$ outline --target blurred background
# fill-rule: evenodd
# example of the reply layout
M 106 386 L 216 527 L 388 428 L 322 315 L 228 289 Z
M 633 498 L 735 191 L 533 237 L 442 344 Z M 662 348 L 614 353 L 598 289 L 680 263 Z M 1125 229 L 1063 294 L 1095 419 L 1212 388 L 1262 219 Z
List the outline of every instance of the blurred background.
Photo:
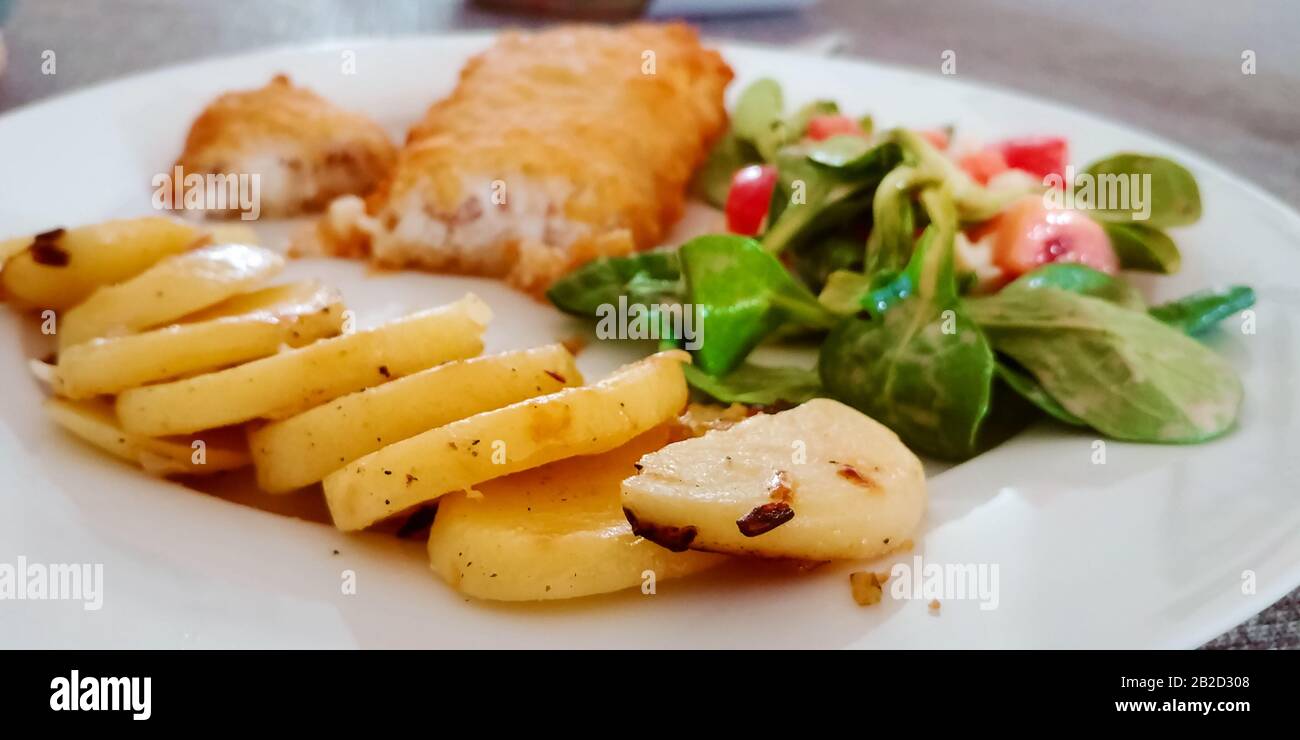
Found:
M 1300 209 L 1300 0 L 1088 0 L 586 0 L 0 0 L 0 31 L 5 49 L 0 49 L 0 112 L 122 75 L 215 55 L 340 38 L 402 36 L 458 30 L 535 26 L 567 18 L 623 20 L 645 15 L 688 17 L 710 36 L 855 57 L 937 72 L 945 49 L 957 52 L 959 77 L 1017 89 L 1146 129 L 1193 148 Z M 1300 647 L 1300 594 L 1298 590 L 1253 620 L 1211 643 L 1215 647 Z M 57 75 L 42 74 L 44 51 L 57 51 Z

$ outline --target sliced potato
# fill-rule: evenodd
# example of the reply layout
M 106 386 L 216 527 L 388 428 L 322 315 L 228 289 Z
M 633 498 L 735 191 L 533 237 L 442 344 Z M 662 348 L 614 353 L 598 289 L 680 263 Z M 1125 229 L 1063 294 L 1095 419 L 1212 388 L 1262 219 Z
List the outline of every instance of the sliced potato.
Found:
M 212 306 L 187 315 L 178 320 L 179 323 L 191 323 L 258 313 L 264 313 L 269 316 L 306 314 L 314 311 L 323 291 L 332 296 L 337 293 L 336 289 L 325 286 L 318 280 L 310 279 L 289 283 L 277 284 L 236 295 Z
M 681 350 L 661 353 L 624 367 L 596 385 L 572 388 L 453 422 L 371 453 L 324 478 L 325 496 L 337 528 L 355 531 L 415 505 L 454 491 L 469 489 L 484 481 L 573 456 L 604 453 L 675 417 L 686 404 L 687 390 L 680 364 L 690 358 Z
M 234 244 L 205 247 L 166 258 L 144 272 L 122 283 L 100 288 L 82 303 L 70 309 L 59 319 L 58 334 L 60 351 L 91 339 L 124 335 L 166 324 L 251 289 L 271 278 L 283 268 L 284 260 L 277 254 L 263 248 Z
M 261 246 L 261 241 L 256 231 L 246 223 L 217 223 L 204 225 L 204 229 L 208 243 L 216 244 L 237 243 Z
M 151 436 L 189 433 L 234 424 L 257 418 L 284 418 L 342 396 L 451 360 L 467 358 L 482 351 L 482 334 L 492 311 L 476 296 L 469 295 L 455 303 L 411 315 L 369 330 L 328 339 L 225 370 L 168 383 L 127 390 L 118 396 L 117 412 L 125 429 Z
M 97 339 L 68 348 L 59 355 L 54 387 L 57 394 L 74 399 L 110 394 L 156 382 L 212 371 L 275 354 L 282 346 L 299 347 L 325 337 L 337 335 L 341 330 L 344 310 L 340 292 L 312 281 L 266 289 L 249 296 L 278 295 L 287 300 L 242 314 L 175 325 L 134 335 Z
M 243 436 L 235 430 L 217 430 L 195 437 L 151 438 L 124 431 L 118 423 L 111 403 L 102 400 L 74 401 L 52 398 L 45 401 L 44 408 L 52 420 L 79 438 L 111 454 L 138 465 L 154 475 L 203 475 L 244 467 L 252 463 Z
M 431 566 L 445 581 L 462 593 L 482 599 L 519 601 L 573 598 L 641 586 L 650 572 L 656 581 L 688 575 L 719 563 L 726 558 L 706 553 L 673 553 L 634 535 L 621 510 L 619 487 L 622 479 L 635 473 L 634 463 L 640 456 L 665 444 L 669 433 L 662 425 L 607 453 L 565 460 L 484 483 L 473 498 L 459 492 L 441 498 L 428 543 Z
M 380 386 L 364 390 L 253 431 L 249 436 L 261 489 L 271 492 L 285 492 L 320 481 L 329 473 L 369 453 L 433 428 L 486 411 L 583 383 L 570 352 L 557 345 L 447 363 Z
M 758 415 L 729 428 L 672 444 L 640 459 L 641 472 L 622 483 L 623 506 L 635 532 L 673 550 L 691 549 L 779 558 L 821 560 L 877 557 L 898 547 L 913 534 L 926 508 L 926 485 L 921 463 L 891 430 L 850 407 L 829 399 L 817 399 L 775 415 Z
M 135 276 L 165 257 L 184 252 L 207 236 L 197 226 L 163 216 L 110 221 L 88 226 L 54 230 L 21 240 L 25 245 L 4 267 L 2 278 L 5 294 L 15 304 L 28 308 L 63 310 L 81 302 L 100 286 L 113 284 Z M 6 242 L 6 251 L 13 248 L 11 242 Z

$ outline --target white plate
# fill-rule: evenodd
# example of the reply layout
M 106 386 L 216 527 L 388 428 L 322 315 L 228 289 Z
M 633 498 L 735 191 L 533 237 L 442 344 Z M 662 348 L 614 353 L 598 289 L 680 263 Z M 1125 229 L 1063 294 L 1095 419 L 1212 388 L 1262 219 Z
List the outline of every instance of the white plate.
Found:
M 728 44 L 723 51 L 740 75 L 731 92 L 761 74 L 779 78 L 795 104 L 814 97 L 836 98 L 849 111 L 871 112 L 881 125 L 955 123 L 961 131 L 984 136 L 1058 132 L 1071 138 L 1077 163 L 1123 149 L 1169 154 L 1189 166 L 1199 179 L 1206 209 L 1201 223 L 1176 235 L 1186 255 L 1180 276 L 1145 282 L 1159 299 L 1224 281 L 1249 283 L 1259 291 L 1256 335 L 1227 330 L 1213 341 L 1245 376 L 1247 397 L 1239 429 L 1220 441 L 1187 448 L 1106 443 L 1106 464 L 1093 465 L 1094 437 L 1045 425 L 931 479 L 931 507 L 914 552 L 930 563 L 998 565 L 998 608 L 950 598 L 934 616 L 923 600 L 894 600 L 863 610 L 849 599 L 845 565 L 779 576 L 745 568 L 604 598 L 526 607 L 469 603 L 431 575 L 419 544 L 340 534 L 325 526 L 275 515 L 183 489 L 96 454 L 57 432 L 39 415 L 39 390 L 24 368 L 30 335 L 7 310 L 0 321 L 0 381 L 5 398 L 0 418 L 0 561 L 103 563 L 104 607 L 90 613 L 74 602 L 0 601 L 0 642 L 8 646 L 420 646 L 1193 647 L 1244 620 L 1300 582 L 1300 496 L 1296 496 L 1300 434 L 1297 385 L 1300 218 L 1264 193 L 1180 147 L 1069 109 L 976 85 L 890 68 Z M 263 53 L 163 70 L 60 98 L 0 118 L 0 230 L 7 235 L 150 212 L 150 177 L 169 168 L 193 115 L 219 91 L 260 85 L 280 70 L 344 106 L 368 112 L 399 133 L 452 85 L 463 60 L 490 39 L 477 35 L 355 43 Z M 293 264 L 292 273 L 319 276 L 342 287 L 350 304 L 371 321 L 452 299 L 472 287 L 496 309 L 489 349 L 536 345 L 574 332 L 571 321 L 490 281 L 411 274 L 378 277 L 354 263 L 311 261 Z M 596 376 L 631 353 L 604 344 L 583 354 L 583 369 Z M 356 75 L 341 75 L 341 49 L 356 52 Z M 355 572 L 357 594 L 341 594 L 342 571 Z

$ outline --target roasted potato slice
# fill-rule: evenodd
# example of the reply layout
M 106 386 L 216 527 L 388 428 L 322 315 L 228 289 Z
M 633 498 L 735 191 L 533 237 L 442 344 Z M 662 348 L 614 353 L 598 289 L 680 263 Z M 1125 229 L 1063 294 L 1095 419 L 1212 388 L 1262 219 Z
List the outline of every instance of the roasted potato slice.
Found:
M 433 428 L 486 411 L 583 383 L 572 356 L 560 344 L 447 363 L 386 384 L 352 394 L 249 433 L 260 487 L 269 492 L 285 492 L 320 481 L 328 474 L 369 453 Z
M 100 400 L 74 401 L 52 398 L 44 402 L 45 411 L 54 422 L 81 439 L 111 454 L 138 465 L 154 475 L 203 475 L 244 467 L 252 463 L 243 436 L 236 430 L 222 429 L 191 437 L 153 438 L 127 432 L 117 423 L 111 402 Z
M 319 280 L 310 279 L 273 285 L 236 295 L 219 303 L 181 318 L 177 323 L 195 323 L 223 318 L 240 317 L 250 314 L 283 315 L 295 315 L 314 312 L 322 297 L 327 297 L 331 305 L 339 294 L 333 286 L 326 286 Z
M 237 222 L 233 223 L 218 223 L 208 224 L 204 226 L 207 239 L 207 243 L 217 244 L 234 243 L 262 246 L 261 241 L 256 231 L 246 222 Z
M 182 434 L 234 424 L 258 418 L 284 418 L 342 396 L 448 361 L 477 355 L 482 349 L 482 334 L 492 314 L 484 302 L 471 294 L 453 304 L 425 311 L 368 330 L 324 340 L 232 368 L 177 381 L 127 390 L 117 397 L 117 413 L 125 429 L 151 436 Z
M 283 346 L 298 347 L 341 332 L 344 307 L 338 290 L 309 281 L 288 286 L 277 286 L 231 300 L 232 307 L 253 304 L 268 297 L 280 297 L 282 301 L 243 313 L 170 326 L 134 335 L 97 339 L 70 347 L 59 355 L 53 388 L 57 394 L 70 398 L 86 398 L 228 367 L 275 354 Z
M 878 557 L 898 547 L 913 534 L 926 508 L 926 485 L 921 463 L 892 431 L 850 407 L 829 399 L 815 399 L 787 412 L 752 417 L 734 426 L 670 445 L 640 459 L 641 472 L 622 483 L 622 502 L 633 531 L 672 550 L 694 549 L 737 554 L 816 561 Z
M 128 279 L 142 272 L 165 257 L 183 252 L 205 239 L 205 233 L 194 225 L 161 216 L 110 221 L 88 226 L 54 230 L 21 240 L 7 241 L 5 251 L 11 250 L 15 241 L 26 244 L 5 265 L 1 278 L 6 296 L 13 304 L 26 308 L 64 310 L 82 301 L 98 288 Z
M 423 502 L 432 500 L 450 492 L 469 489 L 484 481 L 577 455 L 599 454 L 619 446 L 646 431 L 675 417 L 686 404 L 687 390 L 680 364 L 690 358 L 681 350 L 661 353 L 624 367 L 596 385 L 573 388 L 486 412 L 431 430 L 363 457 L 324 478 L 324 490 L 336 527 L 355 531 Z
M 82 303 L 70 309 L 59 320 L 58 333 L 60 351 L 95 338 L 125 335 L 166 324 L 251 289 L 271 278 L 283 268 L 284 260 L 278 254 L 262 248 L 235 244 L 209 246 L 166 258 L 142 273 L 122 283 L 100 288 Z
M 656 581 L 688 575 L 723 561 L 721 556 L 695 552 L 674 553 L 634 535 L 620 508 L 620 480 L 635 473 L 634 463 L 643 454 L 663 446 L 669 431 L 662 425 L 607 453 L 572 458 L 484 483 L 474 498 L 460 492 L 440 498 L 428 545 L 431 566 L 450 586 L 467 595 L 489 600 L 526 601 L 572 598 L 641 586 L 649 573 Z

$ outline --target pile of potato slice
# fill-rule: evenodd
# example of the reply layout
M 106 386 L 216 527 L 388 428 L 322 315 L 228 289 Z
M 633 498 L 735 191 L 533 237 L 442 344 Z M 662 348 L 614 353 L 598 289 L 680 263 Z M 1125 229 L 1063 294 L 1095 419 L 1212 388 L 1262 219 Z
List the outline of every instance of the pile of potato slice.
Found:
M 85 441 L 157 475 L 201 475 L 253 465 L 259 487 L 269 496 L 320 484 L 336 527 L 352 532 L 438 504 L 427 547 L 433 569 L 459 591 L 488 600 L 542 600 L 609 592 L 700 571 L 732 554 L 810 560 L 873 557 L 895 549 L 912 533 L 925 507 L 925 489 L 919 461 L 885 427 L 834 401 L 814 401 L 782 414 L 760 415 L 692 439 L 677 419 L 689 402 L 681 352 L 660 352 L 587 386 L 569 352 L 559 344 L 480 357 L 491 310 L 475 295 L 357 332 L 337 290 L 313 281 L 274 284 L 284 260 L 276 253 L 171 219 L 154 217 L 116 221 L 0 242 L 5 300 L 52 323 L 58 348 L 54 363 L 33 363 L 54 394 L 45 403 L 51 420 Z

